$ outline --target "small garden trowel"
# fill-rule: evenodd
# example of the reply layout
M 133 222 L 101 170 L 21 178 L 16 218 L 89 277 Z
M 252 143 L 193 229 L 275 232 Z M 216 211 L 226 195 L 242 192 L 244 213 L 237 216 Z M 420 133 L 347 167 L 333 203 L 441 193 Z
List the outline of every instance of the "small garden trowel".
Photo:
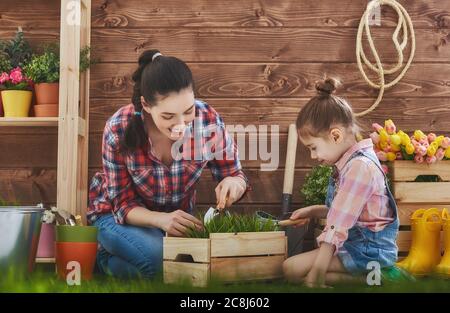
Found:
M 205 214 L 203 220 L 204 224 L 206 224 L 212 221 L 213 219 L 221 214 L 226 214 L 224 215 L 230 216 L 231 215 L 228 210 L 224 209 L 219 209 L 217 204 L 217 206 L 215 207 L 210 207 Z M 227 195 L 225 202 L 229 201 L 228 200 L 228 197 Z

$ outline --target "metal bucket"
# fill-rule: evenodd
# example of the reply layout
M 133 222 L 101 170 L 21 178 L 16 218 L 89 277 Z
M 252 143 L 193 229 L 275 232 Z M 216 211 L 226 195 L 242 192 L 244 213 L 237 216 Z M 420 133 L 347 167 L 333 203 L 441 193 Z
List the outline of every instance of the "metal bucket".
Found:
M 25 275 L 33 270 L 39 239 L 41 227 L 41 219 L 45 209 L 39 206 L 29 207 L 12 206 L 10 207 L 0 207 L 0 276 L 13 272 L 20 275 Z

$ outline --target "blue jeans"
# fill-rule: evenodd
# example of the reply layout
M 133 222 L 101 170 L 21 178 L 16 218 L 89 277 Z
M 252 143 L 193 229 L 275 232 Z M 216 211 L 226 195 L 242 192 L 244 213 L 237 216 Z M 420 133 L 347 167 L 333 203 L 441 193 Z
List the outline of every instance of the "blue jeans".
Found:
M 106 274 L 121 278 L 152 278 L 162 269 L 163 253 L 163 239 L 164 233 L 161 229 L 140 227 L 131 225 L 121 225 L 116 223 L 112 214 L 106 214 L 100 216 L 93 224 L 98 227 L 98 239 L 100 247 L 97 253 L 97 264 L 100 270 Z

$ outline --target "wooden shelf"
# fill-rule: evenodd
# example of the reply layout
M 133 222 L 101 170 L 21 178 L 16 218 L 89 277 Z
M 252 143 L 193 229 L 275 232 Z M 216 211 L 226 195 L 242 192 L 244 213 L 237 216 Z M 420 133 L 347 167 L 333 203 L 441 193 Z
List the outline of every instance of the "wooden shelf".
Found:
M 55 258 L 36 258 L 36 263 L 55 263 Z
M 36 117 L 14 118 L 10 118 L 0 117 L 0 126 L 5 126 L 24 127 L 47 126 L 58 126 L 58 117 Z

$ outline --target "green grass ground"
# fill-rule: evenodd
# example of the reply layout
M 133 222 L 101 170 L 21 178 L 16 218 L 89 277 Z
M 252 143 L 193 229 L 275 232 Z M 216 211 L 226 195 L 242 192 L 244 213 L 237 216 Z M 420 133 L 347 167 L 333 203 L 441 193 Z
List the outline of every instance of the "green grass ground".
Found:
M 281 280 L 269 282 L 225 284 L 216 281 L 211 283 L 208 288 L 196 288 L 185 284 L 177 285 L 167 285 L 163 283 L 161 277 L 158 277 L 153 280 L 121 280 L 99 275 L 94 276 L 93 280 L 84 282 L 82 281 L 80 286 L 68 286 L 65 282 L 58 279 L 52 271 L 44 270 L 38 270 L 26 279 L 18 279 L 16 275 L 11 274 L 4 277 L 0 278 L 0 292 L 41 293 L 51 292 L 86 293 L 100 293 L 133 292 L 169 293 L 176 292 L 180 293 L 193 292 L 212 292 L 235 293 L 287 293 L 310 292 L 322 292 L 326 293 L 339 292 L 359 292 L 364 293 L 389 292 L 429 292 L 433 293 L 450 292 L 450 279 L 434 278 L 423 278 L 419 279 L 415 282 L 407 282 L 387 283 L 380 286 L 371 286 L 359 284 L 343 284 L 327 289 L 311 289 L 301 285 L 291 284 Z

